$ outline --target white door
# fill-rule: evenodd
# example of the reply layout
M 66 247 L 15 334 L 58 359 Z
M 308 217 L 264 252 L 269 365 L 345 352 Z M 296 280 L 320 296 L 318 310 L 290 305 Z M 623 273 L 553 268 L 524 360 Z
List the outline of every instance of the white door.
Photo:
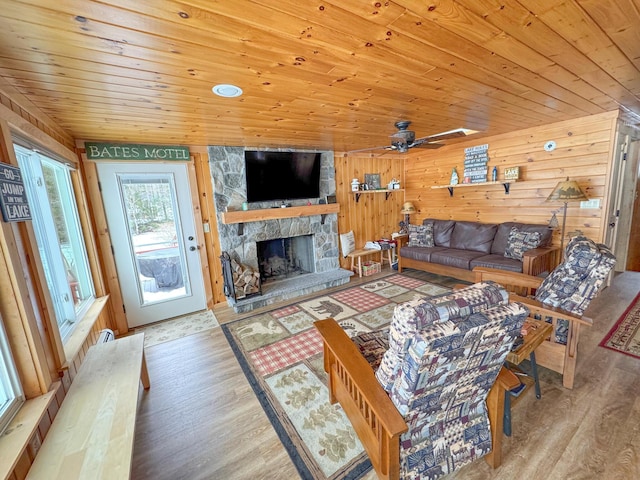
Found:
M 129 326 L 134 327 L 206 309 L 205 293 L 186 163 L 98 163 L 97 168 L 118 276 Z

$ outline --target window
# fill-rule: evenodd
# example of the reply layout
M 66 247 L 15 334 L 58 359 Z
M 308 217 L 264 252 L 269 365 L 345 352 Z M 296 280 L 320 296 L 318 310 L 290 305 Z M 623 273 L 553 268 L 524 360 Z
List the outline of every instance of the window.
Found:
M 20 385 L 15 366 L 12 359 L 8 342 L 1 319 L 0 320 L 0 434 L 3 432 L 24 401 L 24 397 Z
M 18 163 L 22 171 L 32 215 L 33 225 L 47 283 L 54 305 L 56 319 L 63 342 L 68 338 L 75 326 L 77 321 L 88 309 L 94 298 L 94 289 L 71 182 L 70 167 L 39 152 L 14 145 Z

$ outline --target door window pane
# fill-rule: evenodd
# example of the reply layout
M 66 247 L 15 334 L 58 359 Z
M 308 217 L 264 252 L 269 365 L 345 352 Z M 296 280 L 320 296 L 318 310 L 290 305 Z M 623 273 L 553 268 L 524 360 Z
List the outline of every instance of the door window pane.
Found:
M 86 312 L 94 298 L 94 289 L 73 191 L 69 167 L 42 154 L 16 145 L 15 150 L 19 165 L 22 171 L 32 215 L 33 225 L 47 283 L 53 301 L 56 318 L 62 339 L 66 340 L 73 330 L 77 320 Z
M 138 275 L 138 288 L 142 306 L 186 296 L 191 294 L 186 269 L 186 260 L 182 254 L 183 248 L 178 244 L 181 240 L 178 210 L 175 189 L 175 182 L 171 174 L 144 175 L 130 174 L 119 174 L 118 176 L 132 252 L 135 258 Z

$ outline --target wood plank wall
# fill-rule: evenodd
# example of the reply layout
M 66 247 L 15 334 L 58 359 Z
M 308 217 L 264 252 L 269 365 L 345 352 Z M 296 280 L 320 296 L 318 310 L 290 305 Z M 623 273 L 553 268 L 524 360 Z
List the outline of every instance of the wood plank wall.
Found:
M 515 221 L 524 223 L 547 224 L 554 211 L 562 225 L 562 203 L 549 203 L 545 201 L 557 183 L 567 177 L 578 182 L 590 199 L 600 199 L 600 208 L 580 208 L 579 203 L 568 203 L 566 235 L 578 229 L 595 241 L 603 241 L 609 169 L 611 161 L 618 111 L 582 118 L 490 137 L 470 137 L 464 142 L 434 150 L 412 149 L 405 155 L 403 176 L 404 198 L 415 205 L 417 213 L 411 216 L 411 223 L 417 224 L 426 218 L 434 218 L 489 222 Z M 448 185 L 454 166 L 461 179 L 464 168 L 464 148 L 485 144 L 489 145 L 489 171 L 496 165 L 499 171 L 498 180 L 503 179 L 504 167 L 520 167 L 520 181 L 510 185 L 510 192 L 507 196 L 502 185 L 484 185 L 456 188 L 452 197 L 447 189 L 432 189 L 431 186 Z M 402 202 L 395 199 L 384 204 L 384 196 L 355 207 L 353 199 L 342 200 L 348 207 L 341 215 L 340 230 L 354 229 L 357 238 L 361 241 L 390 228 L 392 219 L 397 222 L 403 217 L 398 213 Z M 349 156 L 341 157 L 338 192 L 348 191 L 350 178 L 375 167 L 384 172 L 395 161 L 399 165 L 403 160 L 387 160 Z M 554 140 L 558 147 L 549 153 L 542 147 L 548 140 Z M 560 229 L 556 229 L 554 244 L 560 244 Z
M 399 223 L 404 217 L 400 212 L 405 196 L 404 155 L 392 153 L 363 153 L 356 155 L 351 154 L 347 156 L 343 153 L 336 152 L 334 159 L 336 171 L 336 192 L 337 200 L 340 205 L 338 224 L 339 233 L 346 233 L 353 229 L 356 241 L 356 248 L 362 248 L 366 241 L 371 241 L 386 237 L 391 237 L 391 233 L 399 231 Z M 364 182 L 365 173 L 379 173 L 381 177 L 381 183 L 384 188 L 394 178 L 400 181 L 401 190 L 391 193 L 387 199 L 385 193 L 363 193 L 357 203 L 354 195 L 351 191 L 351 183 L 353 178 L 357 178 L 360 182 Z M 348 261 L 340 256 L 340 263 L 342 268 L 349 268 Z

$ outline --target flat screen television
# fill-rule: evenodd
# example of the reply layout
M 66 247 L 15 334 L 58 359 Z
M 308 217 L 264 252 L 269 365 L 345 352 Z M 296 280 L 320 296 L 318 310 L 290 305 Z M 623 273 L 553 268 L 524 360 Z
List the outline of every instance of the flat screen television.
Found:
M 245 151 L 245 171 L 247 190 L 247 202 L 273 201 L 316 198 L 320 196 L 320 153 L 306 152 L 249 151 Z

